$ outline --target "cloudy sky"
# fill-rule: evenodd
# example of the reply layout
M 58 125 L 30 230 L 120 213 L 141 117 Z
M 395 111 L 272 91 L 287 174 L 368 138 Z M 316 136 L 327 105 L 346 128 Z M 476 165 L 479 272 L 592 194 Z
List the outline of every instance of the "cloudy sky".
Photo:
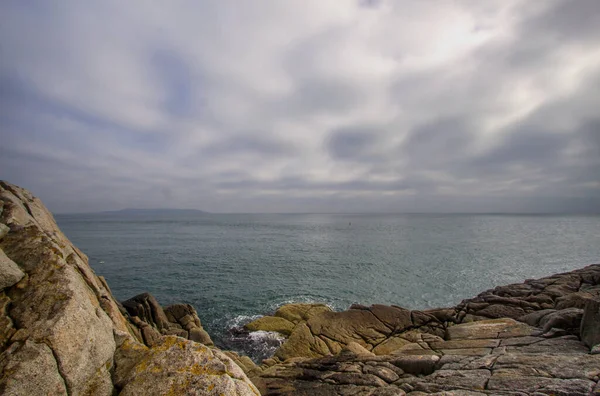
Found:
M 0 178 L 30 189 L 56 212 L 76 212 L 141 207 L 195 208 L 219 212 L 526 211 L 600 211 L 600 0 L 328 1 L 319 0 L 199 1 L 35 1 L 5 0 L 0 6 Z

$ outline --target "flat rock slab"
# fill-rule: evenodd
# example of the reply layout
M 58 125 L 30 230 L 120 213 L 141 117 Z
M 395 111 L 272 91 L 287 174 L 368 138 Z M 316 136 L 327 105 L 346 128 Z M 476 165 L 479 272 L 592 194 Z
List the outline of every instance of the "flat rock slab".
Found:
M 489 339 L 516 337 L 531 336 L 539 331 L 535 328 L 512 319 L 505 318 L 503 319 L 496 319 L 473 322 L 452 326 L 447 329 L 447 338 L 450 340 Z
M 500 374 L 494 374 L 489 380 L 487 386 L 487 390 L 509 392 L 521 392 L 527 394 L 565 396 L 586 396 L 591 394 L 592 390 L 596 384 L 592 381 L 579 379 L 561 379 L 544 377 L 526 376 L 517 376 L 510 374 L 506 375 Z
M 477 348 L 494 348 L 499 346 L 501 341 L 497 339 L 472 339 L 467 340 L 456 340 L 433 342 L 429 343 L 429 346 L 433 349 L 437 350 L 448 349 L 454 349 Z

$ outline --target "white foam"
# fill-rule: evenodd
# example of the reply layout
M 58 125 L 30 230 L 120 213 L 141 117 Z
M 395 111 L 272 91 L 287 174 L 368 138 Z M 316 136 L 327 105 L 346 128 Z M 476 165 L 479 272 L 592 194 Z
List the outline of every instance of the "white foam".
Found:
M 227 328 L 237 328 L 241 327 L 246 324 L 261 317 L 263 317 L 263 315 L 239 315 L 233 318 L 232 318 L 227 321 Z
M 259 330 L 260 331 L 250 332 L 248 336 L 249 339 L 254 342 L 275 341 L 282 342 L 286 339 L 284 336 L 276 332 L 265 331 Z

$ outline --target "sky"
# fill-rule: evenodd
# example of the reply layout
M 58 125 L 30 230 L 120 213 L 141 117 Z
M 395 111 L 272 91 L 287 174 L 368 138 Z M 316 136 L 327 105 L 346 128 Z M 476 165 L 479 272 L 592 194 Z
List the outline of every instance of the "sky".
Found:
M 0 178 L 29 189 L 56 213 L 101 211 L 128 208 L 193 208 L 216 212 L 600 212 L 600 0 L 436 0 L 331 0 L 188 1 L 118 0 L 91 1 L 65 0 L 61 2 L 5 0 L 0 4 Z

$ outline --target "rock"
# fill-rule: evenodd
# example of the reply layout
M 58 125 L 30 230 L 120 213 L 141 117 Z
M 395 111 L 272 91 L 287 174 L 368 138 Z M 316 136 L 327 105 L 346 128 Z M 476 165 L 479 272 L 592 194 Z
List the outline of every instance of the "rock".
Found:
M 293 330 L 295 326 L 295 324 L 286 319 L 281 317 L 269 316 L 264 316 L 253 321 L 245 325 L 244 328 L 249 331 L 268 331 L 277 332 L 287 336 L 289 336 Z
M 435 355 L 413 355 L 409 356 L 405 355 L 403 356 L 393 356 L 390 362 L 404 371 L 404 372 L 415 375 L 427 375 L 432 373 L 435 369 L 435 365 L 440 359 L 440 357 Z
M 189 339 L 196 342 L 203 344 L 207 346 L 213 346 L 214 344 L 210 336 L 203 328 L 199 327 L 194 327 L 196 328 L 192 328 L 189 332 Z
M 449 349 L 460 349 L 483 348 L 494 348 L 499 346 L 501 341 L 497 339 L 469 339 L 465 340 L 461 340 L 441 341 L 433 342 L 429 344 L 431 348 L 436 350 Z
M 384 366 L 374 365 L 365 365 L 361 371 L 365 374 L 371 374 L 376 376 L 388 383 L 392 383 L 400 378 L 398 374 L 393 370 L 389 368 Z
M 131 316 L 137 316 L 141 320 L 160 330 L 165 329 L 169 329 L 169 322 L 163 309 L 154 297 L 148 293 L 143 293 L 122 302 L 123 306 Z
M 390 337 L 378 345 L 373 349 L 373 353 L 377 355 L 387 355 L 392 353 L 400 349 L 406 345 L 411 344 L 411 342 L 401 337 Z
M 560 310 L 567 308 L 574 308 L 583 309 L 587 301 L 592 299 L 597 296 L 591 293 L 583 291 L 573 293 L 559 297 L 556 301 L 556 309 Z
M 522 316 L 526 313 L 522 308 L 510 305 L 493 304 L 481 310 L 476 312 L 476 315 L 489 318 L 511 318 L 515 319 Z
M 341 351 L 340 353 L 344 354 L 345 353 L 349 353 L 358 356 L 375 356 L 374 352 L 369 351 L 359 344 L 355 342 L 351 342 L 345 346 L 344 347 Z
M 453 340 L 476 339 L 489 339 L 522 336 L 528 336 L 533 334 L 537 331 L 528 325 L 518 322 L 513 319 L 492 319 L 490 320 L 480 321 L 452 326 L 447 329 L 448 339 Z
M 27 340 L 23 343 L 19 342 L 13 343 L 0 357 L 0 371 L 3 375 L 0 379 L 0 389 L 4 395 L 21 395 L 25 396 L 42 394 L 47 395 L 67 395 L 67 389 L 51 349 L 47 345 Z
M 9 227 L 4 224 L 1 224 L 0 222 L 0 240 L 6 235 L 7 235 L 10 229 Z
M 571 308 L 567 308 L 548 313 L 540 319 L 538 326 L 542 327 L 542 332 L 545 333 L 554 328 L 563 329 L 571 333 L 578 334 L 583 313 L 583 309 Z
M 495 370 L 512 370 L 511 373 L 518 375 L 541 375 L 565 379 L 586 379 L 593 380 L 596 376 L 600 375 L 600 357 L 593 355 L 586 354 L 585 351 L 578 354 L 573 354 L 557 355 L 561 352 L 555 350 L 552 345 L 548 345 L 545 350 L 546 354 L 541 351 L 535 351 L 538 353 L 528 353 L 506 354 L 498 357 L 494 366 Z
M 330 354 L 331 352 L 326 343 L 319 338 L 314 336 L 307 325 L 302 323 L 295 327 L 288 340 L 281 345 L 275 353 L 275 357 L 284 360 L 295 357 L 318 357 Z
M 261 368 L 256 365 L 249 357 L 242 355 L 237 354 L 236 352 L 230 351 L 223 351 L 229 358 L 241 368 L 248 377 L 250 377 L 258 375 L 262 372 Z
M 312 317 L 320 314 L 326 312 L 332 312 L 331 308 L 324 304 L 308 304 L 297 303 L 291 304 L 284 305 L 277 309 L 274 316 L 282 318 L 287 320 L 295 324 L 306 321 Z
M 528 324 L 535 327 L 540 327 L 540 322 L 542 318 L 551 313 L 556 312 L 556 310 L 554 309 L 542 309 L 544 310 L 535 311 L 523 316 L 517 319 L 520 321 Z
M 583 316 L 581 322 L 580 332 L 581 340 L 590 348 L 600 344 L 600 299 L 588 300 L 583 311 Z
M 395 332 L 401 332 L 413 326 L 413 314 L 417 314 L 418 317 L 423 318 L 422 323 L 416 324 L 415 325 L 419 326 L 428 322 L 435 317 L 416 311 L 410 312 L 412 311 L 399 307 L 393 306 L 377 305 L 378 304 L 370 306 L 368 310 L 382 323 Z
M 357 342 L 365 347 L 369 344 L 372 346 L 380 343 L 391 333 L 391 329 L 387 326 L 370 311 L 358 310 L 349 310 L 341 312 L 326 312 L 311 318 L 307 321 L 307 325 L 315 336 L 321 335 L 344 345 L 350 342 Z
M 65 263 L 59 268 L 40 268 L 29 276 L 29 286 L 17 297 L 13 300 L 10 315 L 20 328 L 12 337 L 12 341 L 24 341 L 28 339 L 35 342 L 45 343 L 52 349 L 58 361 L 69 392 L 86 391 L 92 387 L 97 394 L 112 394 L 110 371 L 115 345 L 113 334 L 114 324 L 101 308 L 95 295 L 74 267 Z
M 96 276 L 89 266 L 87 257 L 69 242 L 56 225 L 52 216 L 38 199 L 25 190 L 0 181 L 0 230 L 4 234 L 0 239 L 1 252 L 24 272 L 23 279 L 0 292 L 0 366 L 2 374 L 0 381 L 0 393 L 10 395 L 31 394 L 112 395 L 122 390 L 113 384 L 113 372 L 128 373 L 124 380 L 122 394 L 155 394 L 156 390 L 176 386 L 177 394 L 196 394 L 202 391 L 192 387 L 198 382 L 190 381 L 189 371 L 179 370 L 175 364 L 167 377 L 146 370 L 170 362 L 167 358 L 173 354 L 181 361 L 194 361 L 198 370 L 209 369 L 214 366 L 212 361 L 220 361 L 227 373 L 224 377 L 208 379 L 216 383 L 214 389 L 234 390 L 231 394 L 257 394 L 239 367 L 217 350 L 199 354 L 195 350 L 206 346 L 174 337 L 164 337 L 158 332 L 179 329 L 160 315 L 162 308 L 149 297 L 140 300 L 141 311 L 153 326 L 136 317 L 126 318 L 124 309 L 114 298 L 104 280 Z M 121 345 L 126 339 L 130 346 L 129 357 L 116 354 L 116 338 Z M 164 338 L 179 340 L 187 344 L 177 344 L 177 351 L 166 351 Z M 153 377 L 150 390 L 145 383 L 139 388 L 133 383 L 145 375 Z M 158 347 L 149 349 L 137 341 L 143 339 Z M 187 324 L 197 326 L 196 317 L 192 315 Z M 129 373 L 128 368 L 137 367 L 134 374 Z M 148 360 L 138 360 L 143 354 Z
M 517 376 L 514 372 L 505 373 L 499 372 L 493 374 L 489 381 L 486 388 L 492 391 L 515 392 L 522 392 L 526 394 L 566 396 L 586 396 L 590 394 L 595 383 L 591 381 L 578 379 L 564 379 L 550 378 L 538 376 Z
M 0 291 L 8 287 L 12 286 L 21 280 L 25 275 L 17 265 L 11 259 L 7 257 L 5 253 L 0 249 Z
M 168 336 L 162 338 L 159 344 L 149 349 L 144 346 L 128 340 L 123 341 L 115 355 L 116 368 L 115 373 L 115 385 L 121 390 L 120 395 L 124 396 L 146 394 L 181 394 L 192 395 L 219 394 L 237 396 L 256 396 L 260 393 L 244 373 L 232 360 L 219 350 L 212 350 L 206 346 L 176 337 Z

